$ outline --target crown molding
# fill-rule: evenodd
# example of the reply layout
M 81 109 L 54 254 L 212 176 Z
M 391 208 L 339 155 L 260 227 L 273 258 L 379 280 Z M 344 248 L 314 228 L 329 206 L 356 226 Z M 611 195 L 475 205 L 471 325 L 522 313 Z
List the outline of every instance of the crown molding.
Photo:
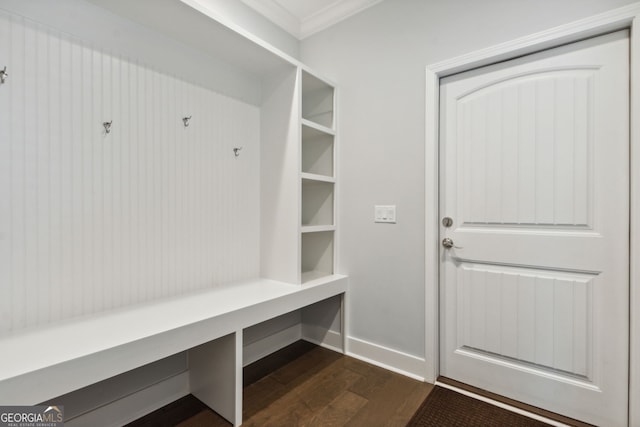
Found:
M 300 27 L 300 35 L 299 39 L 303 39 L 327 28 L 376 4 L 383 0 L 344 0 L 334 2 L 310 16 L 302 20 Z
M 301 24 L 299 19 L 294 15 L 284 8 L 274 0 L 242 0 L 242 2 L 264 16 L 271 21 L 298 39 L 301 39 Z
M 376 4 L 383 0 L 335 0 L 322 9 L 307 17 L 301 19 L 289 11 L 275 0 L 243 0 L 241 1 L 298 39 L 301 40 L 327 28 Z

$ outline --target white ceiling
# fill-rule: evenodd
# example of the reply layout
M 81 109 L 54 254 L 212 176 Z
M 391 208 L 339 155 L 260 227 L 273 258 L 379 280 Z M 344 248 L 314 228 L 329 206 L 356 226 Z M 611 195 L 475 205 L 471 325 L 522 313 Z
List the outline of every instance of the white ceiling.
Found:
M 241 0 L 246 4 L 297 38 L 302 39 L 331 26 L 342 20 L 378 3 L 383 0 Z

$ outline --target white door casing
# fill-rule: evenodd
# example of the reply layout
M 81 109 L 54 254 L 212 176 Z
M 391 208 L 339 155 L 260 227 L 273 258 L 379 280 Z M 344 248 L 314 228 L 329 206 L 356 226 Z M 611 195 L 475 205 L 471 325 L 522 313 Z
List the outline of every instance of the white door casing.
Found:
M 442 375 L 568 416 L 601 425 L 627 425 L 629 221 L 628 31 L 621 31 L 460 74 L 441 80 L 440 213 L 453 218 L 453 227 L 441 229 L 441 238 L 450 237 L 458 248 L 442 250 L 440 371 Z

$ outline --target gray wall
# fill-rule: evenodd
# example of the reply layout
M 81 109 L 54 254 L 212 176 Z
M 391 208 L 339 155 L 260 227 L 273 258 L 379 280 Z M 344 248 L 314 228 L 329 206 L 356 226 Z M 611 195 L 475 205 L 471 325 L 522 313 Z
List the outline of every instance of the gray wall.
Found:
M 340 236 L 339 271 L 350 276 L 350 336 L 419 357 L 424 357 L 424 248 L 425 154 L 424 149 L 425 67 L 429 64 L 629 4 L 632 0 L 387 0 L 303 41 L 300 48 L 301 59 L 304 63 L 337 82 L 340 88 L 338 111 L 339 124 Z M 374 204 L 396 204 L 398 224 L 373 224 Z M 438 236 L 428 236 L 430 244 Z

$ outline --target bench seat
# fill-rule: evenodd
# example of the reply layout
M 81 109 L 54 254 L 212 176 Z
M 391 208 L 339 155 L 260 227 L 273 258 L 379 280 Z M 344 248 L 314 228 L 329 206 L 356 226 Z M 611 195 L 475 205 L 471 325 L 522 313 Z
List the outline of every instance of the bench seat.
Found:
M 0 337 L 0 402 L 4 405 L 34 405 L 180 352 L 194 349 L 228 336 L 220 352 L 223 360 L 215 361 L 205 370 L 225 369 L 235 365 L 232 390 L 217 391 L 234 402 L 222 404 L 233 407 L 233 413 L 221 414 L 238 426 L 241 422 L 241 402 L 234 401 L 241 395 L 241 379 L 236 378 L 242 367 L 242 329 L 346 292 L 348 284 L 346 276 L 332 275 L 301 285 L 295 285 L 264 279 L 257 279 L 234 283 L 191 294 L 158 300 L 91 316 L 76 318 L 41 327 L 23 330 Z M 194 351 L 192 368 L 208 363 Z M 214 345 L 201 354 L 207 354 L 219 348 Z M 230 375 L 227 371 L 213 375 Z M 216 406 L 215 402 L 209 401 L 210 406 Z M 200 371 L 197 378 L 204 378 Z M 233 392 L 235 396 L 226 396 Z

